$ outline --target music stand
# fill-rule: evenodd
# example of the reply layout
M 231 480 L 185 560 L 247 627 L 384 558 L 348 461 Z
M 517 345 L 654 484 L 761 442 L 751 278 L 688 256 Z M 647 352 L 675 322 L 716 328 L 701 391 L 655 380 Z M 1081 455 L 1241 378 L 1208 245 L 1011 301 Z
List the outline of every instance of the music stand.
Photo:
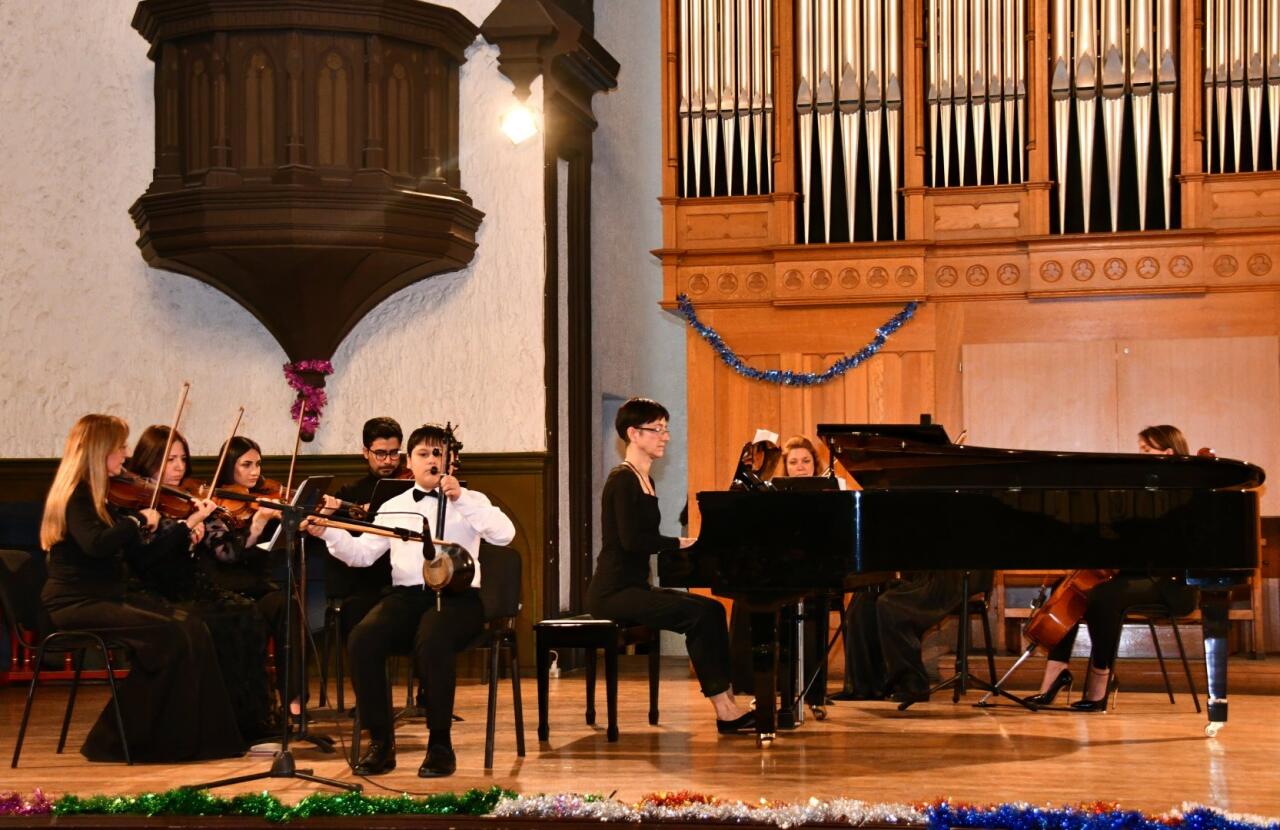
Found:
M 973 688 L 987 693 L 978 705 L 985 705 L 985 701 L 994 695 L 1006 698 L 1032 711 L 1037 711 L 1036 705 L 1023 698 L 1009 692 L 1001 687 L 1002 680 L 992 683 L 976 676 L 969 670 L 969 639 L 970 571 L 964 571 L 962 575 L 962 589 L 963 599 L 960 606 L 959 631 L 960 644 L 957 650 L 955 673 L 951 676 L 932 686 L 928 691 L 929 696 L 948 688 L 953 689 L 953 702 L 958 702 L 961 695 L 965 694 L 967 688 Z M 908 700 L 901 703 L 897 707 L 899 711 L 906 711 L 915 701 Z M 989 631 L 986 645 L 988 649 L 992 648 Z
M 371 496 L 368 511 L 371 519 L 386 502 L 410 489 L 414 484 L 413 479 L 396 479 L 386 478 L 376 482 Z
M 292 502 L 288 504 L 259 500 L 259 505 L 281 511 L 281 524 L 268 546 L 268 550 L 276 550 L 281 538 L 286 556 L 286 579 L 288 591 L 285 626 L 285 680 L 283 686 L 286 714 L 281 740 L 281 748 L 276 754 L 269 770 L 186 786 L 182 789 L 208 789 L 270 778 L 298 779 L 350 791 L 362 791 L 362 784 L 344 782 L 315 775 L 311 769 L 297 769 L 290 745 L 292 727 L 287 712 L 288 701 L 292 699 L 290 685 L 292 659 L 293 625 L 305 625 L 305 611 L 297 601 L 294 561 L 301 551 L 298 542 L 299 524 L 309 515 L 331 481 L 331 476 L 308 478 L 297 489 Z M 331 738 L 307 735 L 305 693 L 300 698 L 300 728 L 298 738 L 312 743 L 331 754 L 334 750 Z M 295 606 L 299 619 L 295 621 Z

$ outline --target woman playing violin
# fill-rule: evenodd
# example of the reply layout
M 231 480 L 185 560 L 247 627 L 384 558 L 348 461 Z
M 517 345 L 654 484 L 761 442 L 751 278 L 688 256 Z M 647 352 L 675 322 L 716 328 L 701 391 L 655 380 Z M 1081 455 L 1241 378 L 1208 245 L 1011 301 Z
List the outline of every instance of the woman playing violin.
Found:
M 272 579 L 270 558 L 267 552 L 256 546 L 261 540 L 270 538 L 270 524 L 280 518 L 279 511 L 254 505 L 242 499 L 219 500 L 216 493 L 225 490 L 238 491 L 243 495 L 274 499 L 280 496 L 279 485 L 262 476 L 262 452 L 257 442 L 243 436 L 233 436 L 225 448 L 226 456 L 216 485 L 215 498 L 241 520 L 231 535 L 235 543 L 217 551 L 216 558 L 203 558 L 202 562 L 215 586 L 254 601 L 275 641 L 276 680 L 282 695 L 286 680 L 285 639 L 287 608 L 286 594 Z M 299 638 L 295 635 L 293 675 L 288 688 L 300 689 L 301 675 Z M 291 712 L 296 713 L 298 708 L 296 697 L 290 704 Z
M 40 540 L 49 557 L 49 577 L 41 594 L 45 606 L 58 628 L 91 630 L 130 649 L 130 671 L 119 687 L 118 697 L 132 760 L 170 762 L 237 756 L 245 750 L 206 626 L 198 619 L 181 615 L 154 597 L 128 593 L 125 562 L 145 563 L 182 554 L 190 544 L 190 528 L 178 522 L 161 529 L 159 513 L 149 507 L 128 513 L 107 504 L 109 478 L 120 473 L 127 454 L 128 427 L 120 418 L 93 413 L 83 417 L 73 426 L 45 505 Z M 80 752 L 91 761 L 121 760 L 125 756 L 109 703 L 91 730 Z
M 132 568 L 147 590 L 157 593 L 178 607 L 203 619 L 213 636 L 217 655 L 242 735 L 251 740 L 275 733 L 278 729 L 272 717 L 272 698 L 266 670 L 267 626 L 254 601 L 215 586 L 202 563 L 218 561 L 219 551 L 234 550 L 236 544 L 224 510 L 201 519 L 203 512 L 194 512 L 184 520 L 162 517 L 160 527 L 179 520 L 191 528 L 193 543 L 190 556 L 172 556 L 149 567 Z M 186 480 L 188 486 L 195 484 L 188 479 L 190 452 L 183 434 L 175 432 L 166 458 L 165 451 L 171 428 L 158 424 L 144 430 L 124 468 L 150 482 L 160 479 L 160 485 L 174 490 Z M 215 507 L 214 502 L 192 497 L 195 504 Z
M 1178 578 L 1150 574 L 1144 571 L 1120 571 L 1115 577 L 1094 587 L 1088 594 L 1084 621 L 1088 626 L 1091 640 L 1090 667 L 1083 696 L 1069 707 L 1077 711 L 1106 711 L 1109 694 L 1115 687 L 1111 672 L 1117 652 L 1127 609 L 1142 605 L 1166 605 L 1174 616 L 1183 616 L 1192 612 L 1197 605 L 1197 591 Z M 1049 653 L 1040 692 L 1027 700 L 1040 705 L 1050 705 L 1064 687 L 1069 689 L 1074 680 L 1069 669 L 1069 663 L 1079 626 L 1078 622 Z M 1144 428 L 1138 435 L 1138 451 L 1143 454 L 1189 455 L 1187 442 L 1179 429 L 1169 424 Z

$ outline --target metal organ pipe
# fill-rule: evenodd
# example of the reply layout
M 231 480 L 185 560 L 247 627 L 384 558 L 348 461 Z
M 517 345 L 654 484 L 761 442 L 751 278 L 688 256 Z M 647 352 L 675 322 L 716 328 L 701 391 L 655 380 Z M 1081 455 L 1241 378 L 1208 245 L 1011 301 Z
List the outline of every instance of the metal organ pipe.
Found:
M 770 21 L 772 0 L 679 0 L 679 129 L 682 197 L 716 196 L 721 158 L 726 175 L 724 192 L 733 195 L 762 194 L 770 191 L 772 142 L 771 44 Z

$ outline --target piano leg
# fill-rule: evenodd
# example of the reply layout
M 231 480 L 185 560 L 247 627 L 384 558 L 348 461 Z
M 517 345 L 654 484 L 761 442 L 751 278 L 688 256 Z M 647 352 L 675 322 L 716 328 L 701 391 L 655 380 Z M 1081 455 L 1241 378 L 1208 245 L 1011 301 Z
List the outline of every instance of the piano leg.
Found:
M 750 617 L 753 668 L 756 702 L 755 714 L 757 734 L 757 745 L 761 748 L 768 748 L 776 737 L 779 610 L 762 610 L 752 609 Z
M 1217 589 L 1202 586 L 1200 600 L 1207 676 L 1208 720 L 1204 733 L 1209 737 L 1215 737 L 1227 721 L 1227 638 L 1229 630 L 1229 618 L 1230 594 L 1229 589 Z

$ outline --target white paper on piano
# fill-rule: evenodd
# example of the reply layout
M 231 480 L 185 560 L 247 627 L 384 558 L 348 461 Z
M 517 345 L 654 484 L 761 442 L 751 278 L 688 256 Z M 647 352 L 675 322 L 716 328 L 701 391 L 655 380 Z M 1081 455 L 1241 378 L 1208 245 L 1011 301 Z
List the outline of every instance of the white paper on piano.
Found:
M 769 442 L 777 445 L 779 437 L 777 433 L 761 428 L 756 431 L 751 443 Z

